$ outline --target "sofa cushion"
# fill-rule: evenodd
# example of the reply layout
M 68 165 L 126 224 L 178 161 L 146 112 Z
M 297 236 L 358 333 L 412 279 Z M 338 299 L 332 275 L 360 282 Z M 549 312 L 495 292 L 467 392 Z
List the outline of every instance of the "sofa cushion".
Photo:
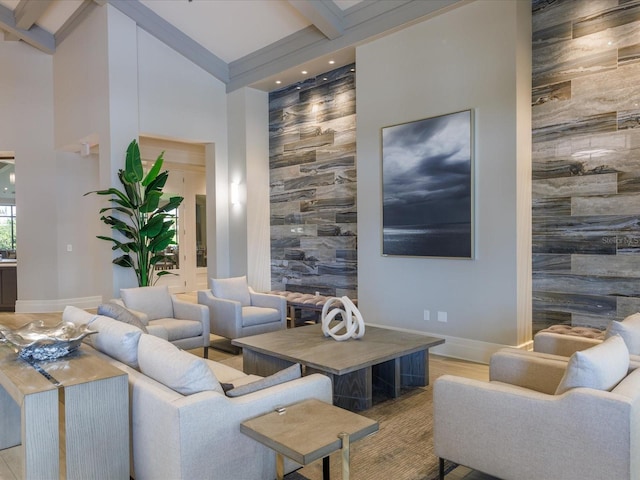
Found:
M 621 336 L 626 344 L 630 354 L 635 355 L 640 355 L 640 313 L 636 313 L 627 317 L 621 321 L 612 321 L 609 325 L 605 333 L 605 338 L 617 335 Z
M 201 336 L 202 334 L 202 323 L 198 321 L 177 319 L 173 318 L 160 318 L 149 322 L 149 326 L 155 327 L 160 326 L 167 332 L 167 339 L 171 341 Z
M 225 394 L 230 397 L 237 397 L 251 393 L 283 383 L 296 379 L 301 377 L 301 366 L 297 363 L 271 375 L 250 383 L 230 389 Z
M 130 309 L 145 313 L 148 317 L 149 321 L 161 318 L 174 317 L 172 298 L 167 286 L 150 286 L 148 287 L 140 287 L 120 289 L 120 293 L 126 307 Z
M 140 339 L 138 347 L 138 359 L 141 372 L 175 391 L 184 395 L 189 395 L 204 391 L 215 391 L 223 393 L 223 389 L 205 360 L 189 353 L 179 349 L 170 343 L 154 336 L 143 334 Z
M 247 306 L 251 305 L 251 298 L 246 276 L 218 279 L 211 278 L 210 283 L 211 289 L 214 296 L 219 298 L 236 301 L 240 302 L 242 306 Z
M 88 312 L 87 311 L 74 306 L 66 306 L 63 311 L 62 316 L 62 321 L 66 322 L 70 322 L 77 325 L 89 324 L 96 319 L 98 315 Z
M 140 319 L 130 311 L 124 307 L 115 303 L 107 302 L 99 305 L 97 311 L 99 315 L 103 315 L 134 326 L 140 328 L 144 333 L 148 333 L 147 329 Z
M 93 335 L 92 344 L 96 349 L 117 360 L 128 365 L 133 368 L 138 368 L 138 342 L 142 333 L 140 329 L 131 325 L 121 322 L 105 316 L 99 315 L 89 324 L 89 328 L 98 332 L 98 335 Z
M 622 337 L 614 336 L 605 340 L 600 344 L 584 350 L 576 352 L 570 357 L 565 373 L 556 390 L 555 394 L 561 394 L 573 388 L 583 387 L 609 391 L 615 387 L 628 373 L 629 363 L 629 352 Z
M 244 306 L 242 309 L 242 325 L 243 327 L 259 325 L 272 322 L 280 322 L 281 318 L 280 312 L 273 308 L 264 307 Z

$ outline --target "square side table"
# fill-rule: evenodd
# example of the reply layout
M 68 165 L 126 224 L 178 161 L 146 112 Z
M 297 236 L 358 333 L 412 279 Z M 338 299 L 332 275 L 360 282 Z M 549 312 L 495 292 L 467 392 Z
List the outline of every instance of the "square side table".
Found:
M 284 456 L 304 466 L 321 458 L 323 459 L 323 476 L 325 480 L 329 479 L 329 469 L 328 454 L 341 449 L 342 459 L 342 479 L 349 480 L 349 444 L 378 431 L 379 425 L 376 421 L 349 411 L 315 399 L 310 399 L 284 407 L 279 407 L 274 411 L 243 422 L 240 426 L 241 432 L 270 448 L 276 452 L 276 471 L 278 480 L 282 480 L 284 476 Z

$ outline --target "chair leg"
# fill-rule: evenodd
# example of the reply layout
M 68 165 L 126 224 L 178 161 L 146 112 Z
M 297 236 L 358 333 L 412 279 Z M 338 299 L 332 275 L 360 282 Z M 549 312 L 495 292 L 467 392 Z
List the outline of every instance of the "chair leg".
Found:
M 204 349 L 203 355 L 205 359 L 208 359 L 208 351 L 209 347 L 205 346 Z
M 445 478 L 445 459 L 439 457 L 439 480 L 444 480 Z

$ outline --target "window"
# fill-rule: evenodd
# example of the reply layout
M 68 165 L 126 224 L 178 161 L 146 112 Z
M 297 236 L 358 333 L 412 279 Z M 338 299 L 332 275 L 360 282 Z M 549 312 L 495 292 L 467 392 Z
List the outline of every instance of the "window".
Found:
M 0 208 L 0 251 L 15 251 L 16 247 L 16 209 L 15 205 L 2 205 Z

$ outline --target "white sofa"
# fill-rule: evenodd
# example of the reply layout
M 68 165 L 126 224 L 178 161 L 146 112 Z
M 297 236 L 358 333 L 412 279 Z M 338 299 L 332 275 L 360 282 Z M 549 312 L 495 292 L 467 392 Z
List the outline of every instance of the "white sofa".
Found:
M 434 383 L 434 449 L 437 456 L 506 480 L 599 480 L 603 479 L 630 480 L 640 479 L 640 394 L 640 365 L 632 360 L 624 346 L 614 355 L 601 350 L 595 369 L 602 363 L 608 371 L 610 361 L 616 365 L 610 369 L 617 371 L 610 383 L 602 388 L 583 386 L 573 380 L 589 369 L 584 359 L 586 351 L 570 358 L 511 349 L 500 350 L 491 357 L 489 382 L 447 375 L 438 378 Z M 596 379 L 608 378 L 608 373 L 594 375 Z M 441 465 L 441 480 L 445 476 Z
M 275 478 L 275 456 L 274 452 L 240 432 L 240 422 L 273 410 L 278 406 L 291 404 L 313 397 L 331 404 L 332 390 L 330 379 L 319 373 L 295 379 L 234 398 L 228 397 L 218 385 L 232 383 L 234 387 L 250 384 L 260 379 L 214 361 L 201 359 L 131 325 L 73 307 L 66 307 L 62 320 L 77 323 L 89 323 L 89 328 L 95 329 L 100 333 L 87 337 L 99 356 L 129 374 L 130 395 L 131 447 L 132 457 L 131 474 L 136 480 L 221 479 L 265 480 Z M 289 472 L 299 466 L 289 462 L 286 467 Z M 185 391 L 204 390 L 197 393 L 183 394 L 175 390 Z M 182 371 L 177 365 L 184 362 L 189 366 Z M 211 386 L 211 375 L 212 371 L 215 385 Z

